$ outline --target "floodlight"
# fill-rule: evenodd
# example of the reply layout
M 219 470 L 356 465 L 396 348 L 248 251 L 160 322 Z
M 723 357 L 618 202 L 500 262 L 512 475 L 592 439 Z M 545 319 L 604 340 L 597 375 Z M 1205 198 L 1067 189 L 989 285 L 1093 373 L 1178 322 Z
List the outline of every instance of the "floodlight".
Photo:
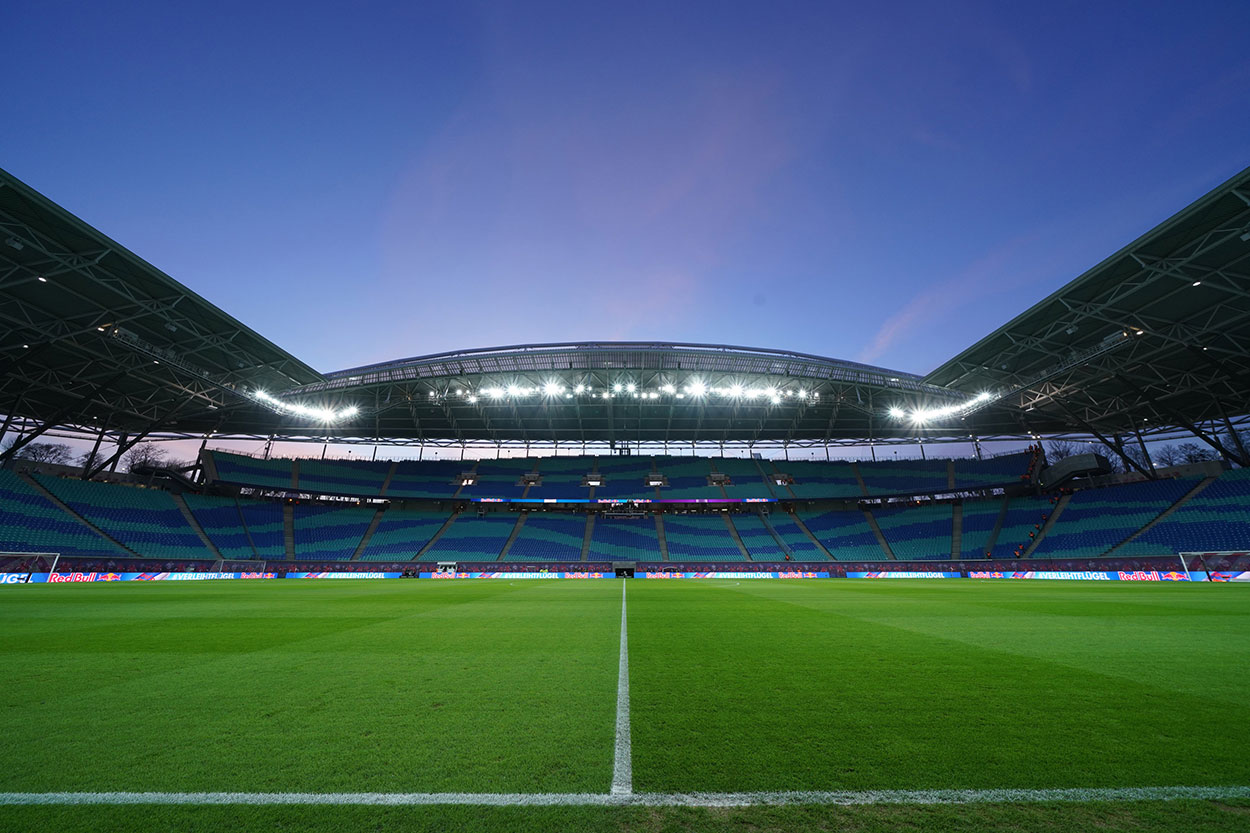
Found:
M 807 395 L 807 391 L 803 388 L 800 388 L 798 392 L 799 397 L 804 397 Z
M 37 280 L 42 283 L 47 283 L 47 279 L 43 276 L 39 276 L 38 275 Z
M 1191 286 L 1196 287 L 1200 286 L 1202 282 L 1200 281 L 1194 281 L 1191 285 Z
M 740 384 L 733 384 L 729 389 L 729 395 L 736 397 L 741 397 L 744 392 L 744 387 Z
M 606 399 L 610 399 L 611 395 L 609 392 L 605 392 L 602 394 L 602 398 L 606 400 Z
M 636 384 L 632 383 L 627 384 L 626 388 L 627 392 L 634 393 L 636 390 Z
M 622 390 L 622 384 L 618 382 L 612 385 L 612 391 L 619 394 Z
M 497 399 L 502 398 L 505 394 L 504 388 L 496 387 L 490 387 L 483 390 L 487 395 L 493 399 Z
M 703 381 L 695 378 L 686 388 L 687 392 L 696 397 L 701 397 L 705 395 L 707 391 L 707 387 Z
M 900 407 L 894 406 L 889 409 L 889 415 L 892 417 L 897 419 L 905 416 L 905 412 Z
M 580 394 L 584 393 L 586 389 L 584 384 L 578 384 L 574 390 L 575 393 Z
M 471 404 L 476 404 L 478 401 L 478 397 L 474 395 L 470 395 L 467 401 Z
M 547 381 L 542 389 L 547 396 L 558 396 L 563 390 L 562 385 L 555 381 Z
M 781 400 L 780 397 L 774 394 L 770 398 L 771 403 L 775 405 L 780 404 Z
M 516 385 L 509 385 L 507 388 L 508 395 L 515 397 L 522 395 L 524 393 L 524 389 Z
M 662 387 L 662 391 L 667 394 L 671 394 L 675 393 L 675 387 L 671 384 L 666 384 Z

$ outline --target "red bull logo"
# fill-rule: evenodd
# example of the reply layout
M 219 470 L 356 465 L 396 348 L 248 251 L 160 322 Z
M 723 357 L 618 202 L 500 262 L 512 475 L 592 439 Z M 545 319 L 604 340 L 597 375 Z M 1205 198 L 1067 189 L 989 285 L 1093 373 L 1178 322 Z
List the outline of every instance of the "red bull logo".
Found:
M 89 573 L 75 572 L 66 574 L 54 573 L 50 573 L 48 579 L 48 583 L 85 582 L 93 582 L 99 580 L 101 574 L 93 572 Z
M 1124 581 L 1161 581 L 1160 574 L 1156 571 L 1134 571 L 1130 572 L 1124 571 L 1118 571 L 1118 579 Z

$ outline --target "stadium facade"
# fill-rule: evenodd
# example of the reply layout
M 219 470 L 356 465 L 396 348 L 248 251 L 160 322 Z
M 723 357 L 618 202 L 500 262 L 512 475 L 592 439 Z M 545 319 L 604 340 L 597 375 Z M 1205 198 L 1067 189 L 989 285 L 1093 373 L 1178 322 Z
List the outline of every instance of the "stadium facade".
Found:
M 30 569 L 31 553 L 56 552 L 89 573 L 113 574 L 119 562 L 158 571 L 249 564 L 414 568 L 441 563 L 601 572 L 624 560 L 658 572 L 697 564 L 736 570 L 809 563 L 844 575 L 879 562 L 964 574 L 989 570 L 984 561 L 1044 559 L 1056 570 L 1091 570 L 1112 564 L 1156 574 L 1173 566 L 1178 551 L 1239 552 L 1250 542 L 1250 459 L 1241 430 L 1250 414 L 1250 169 L 1246 170 L 925 376 L 785 350 L 684 343 L 557 343 L 456 351 L 327 373 L 316 371 L 6 173 L 0 172 L 1 412 L 0 547 L 20 569 Z M 206 449 L 209 440 L 270 439 L 459 449 L 460 460 L 257 460 Z M 129 448 L 151 439 L 198 439 L 203 447 L 193 480 L 162 472 L 167 489 L 131 489 L 103 483 Z M 31 466 L 21 452 L 51 432 L 88 439 L 93 449 L 77 469 Z M 1166 469 L 1153 466 L 1145 449 L 1150 439 L 1179 437 L 1203 444 L 1218 458 L 1212 464 Z M 973 442 L 977 460 L 876 460 L 881 445 Z M 1079 438 L 1102 448 L 1077 465 L 1047 469 L 1039 438 Z M 869 460 L 790 462 L 789 449 L 866 446 Z M 1107 480 L 1107 458 L 1119 459 L 1130 475 Z M 982 454 L 982 443 L 1014 442 L 1006 455 Z M 1243 555 L 1211 561 L 1232 569 Z

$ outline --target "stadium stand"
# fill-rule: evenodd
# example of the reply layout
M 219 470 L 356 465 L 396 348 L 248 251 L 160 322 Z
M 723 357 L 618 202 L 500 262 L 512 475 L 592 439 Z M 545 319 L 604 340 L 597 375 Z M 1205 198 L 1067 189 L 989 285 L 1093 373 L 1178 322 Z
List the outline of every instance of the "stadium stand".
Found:
M 187 493 L 183 498 L 201 528 L 210 539 L 224 559 L 256 560 L 257 556 L 253 549 L 243 522 L 239 506 L 234 498 L 203 496 Z
M 769 498 L 777 496 L 766 480 L 759 464 L 756 460 L 739 458 L 719 458 L 712 461 L 715 470 L 728 475 L 733 483 L 724 487 L 727 497 L 736 499 L 757 498 Z M 785 497 L 790 497 L 786 492 Z
M 838 561 L 883 561 L 888 557 L 879 544 L 863 512 L 856 510 L 845 510 L 814 513 L 799 513 L 799 517 L 811 532 Z
M 746 548 L 752 560 L 761 561 L 769 561 L 786 560 L 786 554 L 760 516 L 752 514 L 735 514 L 729 517 L 743 544 Z
M 338 508 L 301 505 L 292 506 L 294 523 L 293 527 L 295 557 L 301 560 L 348 560 L 352 558 L 375 514 L 376 509 L 359 507 Z
M 771 465 L 775 473 L 783 473 L 792 476 L 795 482 L 788 487 L 797 498 L 850 498 L 863 496 L 853 464 L 844 462 L 782 461 L 767 461 L 767 465 Z
M 663 522 L 670 560 L 686 562 L 709 561 L 741 561 L 745 559 L 721 515 L 676 515 L 668 514 L 663 516 Z
M 156 558 L 190 559 L 215 557 L 187 521 L 169 493 L 159 490 L 115 485 L 91 481 L 35 475 L 38 483 L 81 516 L 118 542 L 141 556 Z
M 448 519 L 448 512 L 422 511 L 400 508 L 389 508 L 384 514 L 361 555 L 360 560 L 373 562 L 388 561 L 413 561 Z
M 526 520 L 505 557 L 504 561 L 531 560 L 540 560 L 574 562 L 580 561 L 587 521 L 586 516 L 570 513 L 529 513 Z
M 219 481 L 248 487 L 289 491 L 293 489 L 293 461 L 288 459 L 275 459 L 265 460 L 219 451 L 204 452 L 211 455 Z
M 658 472 L 666 477 L 668 485 L 660 489 L 661 499 L 698 499 L 723 498 L 724 494 L 719 487 L 709 486 L 708 477 L 711 472 L 711 466 L 708 458 L 670 457 L 656 458 L 656 467 Z
M 981 460 L 969 459 L 953 459 L 955 486 L 958 489 L 966 489 L 1015 484 L 1019 482 L 1029 471 L 1032 452 L 1019 452 Z
M 952 551 L 953 519 L 953 508 L 951 504 L 928 504 L 897 507 L 873 507 L 872 514 L 896 558 L 903 560 L 920 560 L 949 559 Z
M 1250 469 L 1238 469 L 1226 472 L 1138 538 L 1115 550 L 1115 555 L 1161 555 L 1189 551 L 1212 552 L 1250 549 Z M 1187 481 L 1192 488 L 1194 481 Z
M 525 492 L 526 486 L 520 483 L 522 474 L 534 472 L 536 461 L 531 458 L 507 458 L 496 460 L 480 460 L 474 472 L 477 481 L 472 485 L 464 487 L 458 494 L 458 498 L 490 497 L 521 498 Z
M 900 460 L 896 461 L 857 464 L 868 495 L 903 495 L 949 491 L 948 460 Z
M 443 499 L 452 497 L 460 487 L 458 476 L 473 469 L 476 461 L 455 461 L 443 460 L 415 461 L 410 460 L 398 462 L 386 493 L 386 497 L 403 498 L 412 498 Z
M 644 478 L 653 471 L 652 458 L 644 456 L 633 457 L 597 457 L 596 473 L 603 475 L 606 483 L 595 488 L 593 494 L 595 499 L 655 499 L 655 489 L 645 486 Z
M 829 559 L 790 516 L 773 514 L 770 518 L 769 522 L 778 535 L 791 550 L 795 561 L 825 561 Z
M 589 551 L 589 559 L 624 560 L 658 560 L 657 555 L 660 551 L 655 519 L 650 515 L 633 518 L 603 516 L 597 517 L 594 524 Z
M 300 491 L 318 494 L 372 497 L 379 496 L 391 466 L 390 462 L 302 460 L 298 460 L 298 487 Z
M 240 499 L 239 504 L 240 514 L 254 546 L 257 557 L 263 560 L 286 560 L 286 554 L 283 509 L 283 505 L 279 503 Z
M 1077 491 L 1072 495 L 1063 511 L 1030 556 L 1067 558 L 1094 557 L 1103 554 L 1151 521 L 1191 490 L 1199 481 L 1193 480 L 1170 479 L 1135 483 Z
M 0 469 L 0 551 L 13 552 L 49 552 L 65 554 L 92 555 L 104 553 L 116 555 L 120 552 L 112 544 L 71 517 L 11 471 Z
M 584 476 L 592 471 L 595 461 L 594 457 L 577 456 L 573 457 L 546 457 L 538 460 L 538 468 L 541 479 L 541 485 L 532 487 L 526 497 L 535 498 L 543 498 L 586 499 L 589 495 L 589 488 L 582 485 Z
M 1022 554 L 1033 540 L 1035 535 L 1039 533 L 1049 514 L 1054 510 L 1055 498 L 1014 497 L 1009 500 L 1007 510 L 997 539 L 994 544 L 994 557 L 1003 558 L 1013 554 Z
M 969 500 L 964 502 L 962 508 L 961 543 L 960 557 L 973 559 L 988 557 L 989 551 L 990 539 L 1002 510 L 1005 498 L 983 500 Z
M 425 560 L 459 560 L 490 561 L 498 559 L 517 522 L 518 516 L 512 514 L 486 515 L 479 517 L 473 511 L 460 513 L 424 555 Z

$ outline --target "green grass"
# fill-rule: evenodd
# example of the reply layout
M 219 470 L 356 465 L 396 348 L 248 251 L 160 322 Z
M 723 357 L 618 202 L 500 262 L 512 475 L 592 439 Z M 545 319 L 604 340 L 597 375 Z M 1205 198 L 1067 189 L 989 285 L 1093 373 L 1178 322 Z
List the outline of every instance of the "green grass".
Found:
M 619 581 L 404 581 L 400 580 L 7 586 L 0 591 L 0 791 L 606 792 L 611 777 L 620 615 Z M 1250 674 L 1250 587 L 1224 585 L 809 580 L 805 581 L 631 582 L 628 587 L 634 787 L 637 792 L 1249 785 L 1250 725 L 1240 717 Z M 0 807 L 0 830 L 532 829 L 693 830 L 917 829 L 1120 830 L 1250 830 L 1250 809 L 1237 802 L 915 807 L 688 809 L 684 808 Z

